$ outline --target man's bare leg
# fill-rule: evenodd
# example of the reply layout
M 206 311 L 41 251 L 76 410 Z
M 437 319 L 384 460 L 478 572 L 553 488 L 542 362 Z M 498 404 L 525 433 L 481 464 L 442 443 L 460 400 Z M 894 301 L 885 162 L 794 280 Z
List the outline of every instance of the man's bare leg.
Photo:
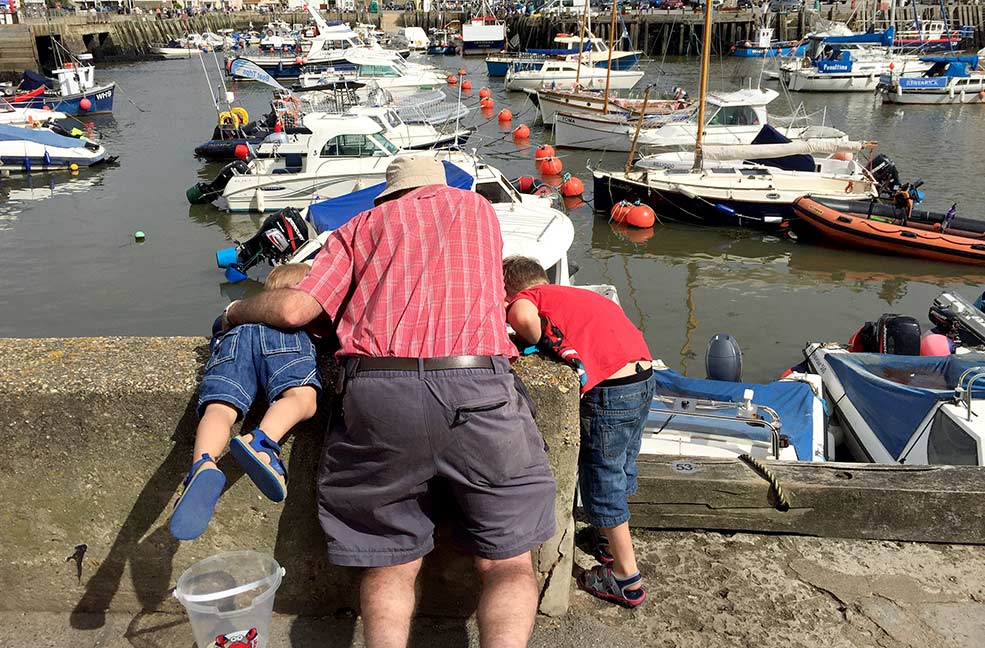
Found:
M 476 568 L 482 581 L 482 590 L 477 613 L 480 633 L 480 647 L 485 648 L 524 648 L 527 644 L 533 629 L 538 603 L 538 585 L 533 569 L 531 556 L 528 552 L 516 557 L 500 560 L 476 559 Z
M 364 637 L 367 648 L 406 648 L 409 637 L 410 625 L 416 602 L 416 581 L 423 559 L 418 559 L 409 563 L 389 567 L 367 568 L 362 578 L 360 595 Z

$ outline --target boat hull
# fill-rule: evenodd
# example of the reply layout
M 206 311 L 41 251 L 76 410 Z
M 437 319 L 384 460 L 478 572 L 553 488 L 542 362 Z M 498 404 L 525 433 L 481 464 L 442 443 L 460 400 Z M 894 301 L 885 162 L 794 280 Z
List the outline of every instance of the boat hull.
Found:
M 856 248 L 939 261 L 977 265 L 985 265 L 985 234 L 979 234 L 975 237 L 944 233 L 930 224 L 904 225 L 868 218 L 866 214 L 847 213 L 835 208 L 836 204 L 820 202 L 808 196 L 794 202 L 794 211 L 798 219 L 797 231 L 813 234 L 827 240 Z
M 104 114 L 112 113 L 115 93 L 115 83 L 110 83 L 97 86 L 85 92 L 71 95 L 62 96 L 40 95 L 32 99 L 28 106 L 34 108 L 42 108 L 47 105 L 50 110 L 77 116 L 83 115 Z M 84 99 L 88 99 L 90 107 L 86 110 L 82 109 L 81 104 Z
M 504 85 L 507 90 L 514 91 L 533 91 L 545 86 L 550 86 L 562 88 L 570 88 L 574 86 L 576 78 L 575 70 L 561 74 L 542 75 L 519 73 L 524 76 L 509 74 Z M 612 90 L 627 90 L 633 88 L 643 77 L 643 72 L 621 71 L 617 74 L 611 74 L 608 87 Z M 606 86 L 606 74 L 603 72 L 590 76 L 586 79 L 584 74 L 577 76 L 582 86 L 600 89 Z
M 750 46 L 736 46 L 732 53 L 733 56 L 746 58 L 774 58 L 780 56 L 791 56 L 802 57 L 807 52 L 808 44 L 804 43 L 802 44 L 780 45 L 772 45 L 768 47 Z
M 487 75 L 491 77 L 505 77 L 511 66 L 519 70 L 525 70 L 536 69 L 545 61 L 547 57 L 527 59 L 521 58 L 510 59 L 506 57 L 486 59 Z M 639 62 L 639 54 L 632 52 L 625 52 L 612 59 L 613 70 L 632 70 Z M 608 59 L 594 61 L 593 67 L 605 69 L 608 65 Z

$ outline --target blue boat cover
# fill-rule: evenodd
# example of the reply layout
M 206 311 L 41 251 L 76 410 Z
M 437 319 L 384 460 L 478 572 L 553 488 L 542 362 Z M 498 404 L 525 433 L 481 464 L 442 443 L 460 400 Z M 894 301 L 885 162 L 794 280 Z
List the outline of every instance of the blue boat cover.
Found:
M 703 379 L 689 378 L 671 370 L 653 371 L 656 382 L 656 393 L 663 396 L 684 397 L 739 403 L 744 402 L 743 391 L 751 388 L 754 392 L 753 403 L 770 407 L 779 415 L 781 424 L 780 433 L 789 438 L 800 461 L 816 461 L 824 458 L 813 456 L 813 406 L 815 395 L 810 385 L 797 381 L 780 381 L 764 384 L 718 381 Z
M 846 396 L 855 407 L 878 439 L 892 456 L 898 459 L 920 424 L 939 401 L 952 399 L 960 375 L 967 369 L 985 364 L 985 355 L 975 354 L 936 357 L 916 356 L 902 356 L 870 353 L 826 354 L 826 359 L 844 388 Z M 985 385 L 977 383 L 972 394 L 978 398 L 985 397 Z
M 20 141 L 25 140 L 47 146 L 65 148 L 73 148 L 83 146 L 86 144 L 78 139 L 57 134 L 49 130 L 43 129 L 32 129 L 0 124 L 0 141 Z
M 833 44 L 880 44 L 884 46 L 888 46 L 892 44 L 894 40 L 895 30 L 891 27 L 881 32 L 868 32 L 843 36 L 826 36 L 822 35 L 814 36 L 810 36 L 811 40 L 820 40 L 826 43 Z
M 34 90 L 40 87 L 45 87 L 53 90 L 55 86 L 55 81 L 37 72 L 30 70 L 25 70 L 22 76 L 22 80 L 19 86 L 21 91 L 29 91 Z
M 920 57 L 920 61 L 935 63 L 965 63 L 972 69 L 977 69 L 979 62 L 979 57 L 972 55 L 953 55 L 951 56 L 928 56 Z
M 772 158 L 759 158 L 752 161 L 771 167 L 785 170 L 813 172 L 816 168 L 814 158 L 807 154 L 776 157 Z M 791 141 L 769 124 L 765 124 L 751 143 L 752 145 L 763 144 L 773 144 L 790 143 Z
M 351 193 L 322 201 L 311 205 L 308 210 L 308 219 L 318 233 L 336 230 L 357 215 L 374 207 L 374 199 L 385 189 L 386 183 L 384 182 Z M 453 163 L 446 160 L 441 162 L 445 166 L 446 181 L 449 186 L 461 189 L 471 190 L 474 182 L 473 176 Z

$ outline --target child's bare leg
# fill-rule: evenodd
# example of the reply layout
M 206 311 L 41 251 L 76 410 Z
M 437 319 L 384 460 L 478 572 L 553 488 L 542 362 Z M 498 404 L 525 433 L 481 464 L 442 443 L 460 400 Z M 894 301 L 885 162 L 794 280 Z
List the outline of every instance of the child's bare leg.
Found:
M 297 424 L 312 417 L 316 411 L 317 403 L 317 390 L 310 386 L 300 386 L 286 390 L 275 402 L 271 404 L 258 427 L 273 441 L 277 443 Z M 269 465 L 269 456 L 265 453 L 259 453 L 260 459 Z M 243 440 L 248 443 L 252 440 L 252 434 L 243 434 Z
M 612 569 L 614 574 L 617 579 L 623 580 L 636 574 L 638 570 L 628 521 L 615 527 L 600 529 L 609 542 L 609 551 L 614 559 Z M 641 581 L 627 587 L 630 591 L 643 586 Z
M 226 448 L 230 437 L 232 427 L 237 420 L 238 412 L 234 407 L 222 402 L 212 402 L 207 405 L 197 428 L 194 446 L 193 461 L 197 461 L 205 454 L 209 454 L 213 459 L 217 459 Z M 203 466 L 215 467 L 214 462 L 205 462 Z

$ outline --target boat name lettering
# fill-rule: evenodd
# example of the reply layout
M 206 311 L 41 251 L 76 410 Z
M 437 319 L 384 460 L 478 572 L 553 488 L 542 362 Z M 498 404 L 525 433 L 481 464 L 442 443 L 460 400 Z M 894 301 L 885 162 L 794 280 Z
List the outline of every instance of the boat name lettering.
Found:
M 819 207 L 815 205 L 807 205 L 807 210 L 817 215 L 823 215 L 823 210 Z
M 899 78 L 899 84 L 901 88 L 945 88 L 949 78 L 944 77 L 930 78 L 908 77 L 910 78 Z
M 95 98 L 98 102 L 100 100 L 109 99 L 110 98 L 112 94 L 111 91 L 106 91 L 95 94 Z

